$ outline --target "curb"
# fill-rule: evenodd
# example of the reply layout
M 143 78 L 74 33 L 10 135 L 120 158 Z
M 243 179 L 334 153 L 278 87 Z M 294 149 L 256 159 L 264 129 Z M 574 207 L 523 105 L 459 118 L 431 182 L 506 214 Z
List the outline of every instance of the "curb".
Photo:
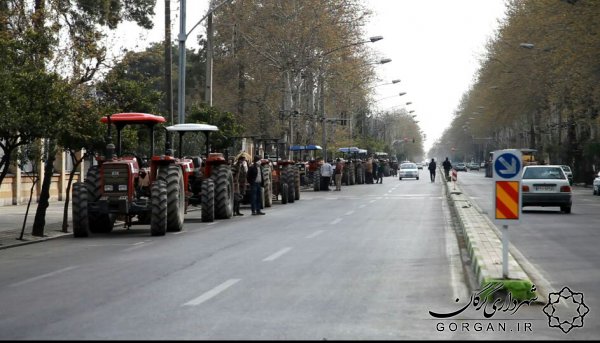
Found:
M 473 205 L 470 199 L 464 195 L 459 187 L 443 181 L 447 190 L 446 194 L 451 208 L 454 212 L 462 229 L 475 276 L 482 291 L 491 285 L 501 285 L 502 289 L 511 293 L 513 298 L 520 300 L 529 300 L 539 295 L 539 291 L 535 292 L 534 285 L 531 279 L 509 251 L 509 279 L 502 278 L 502 244 L 493 225 L 474 203 Z

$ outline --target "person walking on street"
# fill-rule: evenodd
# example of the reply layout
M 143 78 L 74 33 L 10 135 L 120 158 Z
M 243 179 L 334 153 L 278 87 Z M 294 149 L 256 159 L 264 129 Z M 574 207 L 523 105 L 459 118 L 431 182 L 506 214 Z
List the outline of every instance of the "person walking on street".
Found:
M 322 186 L 321 189 L 329 191 L 331 190 L 329 187 L 330 184 L 333 171 L 333 168 L 329 161 L 325 161 L 321 167 Z
M 260 156 L 256 155 L 253 159 L 253 164 L 249 169 L 247 175 L 247 181 L 250 186 L 251 196 L 251 205 L 252 215 L 265 215 L 265 213 L 261 211 L 261 206 L 262 202 L 261 195 L 261 190 L 264 185 L 262 166 L 260 162 Z
M 443 167 L 445 175 L 446 181 L 450 181 L 449 174 L 449 172 L 452 167 L 452 166 L 447 156 L 445 160 L 443 163 Z
M 245 215 L 240 212 L 240 203 L 244 196 L 246 191 L 247 177 L 247 168 L 246 158 L 243 153 L 238 156 L 237 161 L 232 168 L 233 180 L 234 202 L 234 216 L 241 216 Z
M 335 179 L 336 191 L 341 191 L 341 182 L 343 170 L 343 164 L 339 158 L 336 159 L 335 174 Z
M 430 172 L 430 176 L 431 182 L 435 182 L 436 170 L 437 166 L 435 161 L 434 158 L 432 158 L 430 164 L 429 162 L 428 168 Z

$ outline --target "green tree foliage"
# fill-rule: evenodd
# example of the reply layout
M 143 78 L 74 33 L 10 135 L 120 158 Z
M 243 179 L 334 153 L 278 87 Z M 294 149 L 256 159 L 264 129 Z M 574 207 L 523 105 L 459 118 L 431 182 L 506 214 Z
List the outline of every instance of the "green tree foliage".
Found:
M 195 123 L 203 123 L 217 126 L 220 131 L 211 133 L 210 141 L 211 149 L 212 151 L 225 152 L 229 148 L 233 146 L 234 141 L 234 137 L 241 135 L 244 129 L 235 118 L 232 112 L 223 112 L 214 107 L 209 107 L 204 104 L 193 106 L 188 116 L 188 122 Z

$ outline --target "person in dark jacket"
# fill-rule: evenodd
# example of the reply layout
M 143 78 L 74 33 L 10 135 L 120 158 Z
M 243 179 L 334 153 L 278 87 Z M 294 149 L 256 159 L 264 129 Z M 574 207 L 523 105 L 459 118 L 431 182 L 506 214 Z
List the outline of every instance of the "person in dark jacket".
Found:
M 262 205 L 261 192 L 263 186 L 264 188 L 264 182 L 263 177 L 262 166 L 260 162 L 260 156 L 256 155 L 253 159 L 253 164 L 249 167 L 247 175 L 247 181 L 250 186 L 251 196 L 251 205 L 252 215 L 265 215 L 265 213 L 261 211 L 261 203 Z
M 431 182 L 435 182 L 436 171 L 437 165 L 434 159 L 435 158 L 432 158 L 430 164 L 429 162 L 428 168 L 430 172 L 430 176 Z
M 445 160 L 443 163 L 443 167 L 445 174 L 446 181 L 450 181 L 449 172 L 451 168 L 452 170 L 452 166 L 447 156 Z

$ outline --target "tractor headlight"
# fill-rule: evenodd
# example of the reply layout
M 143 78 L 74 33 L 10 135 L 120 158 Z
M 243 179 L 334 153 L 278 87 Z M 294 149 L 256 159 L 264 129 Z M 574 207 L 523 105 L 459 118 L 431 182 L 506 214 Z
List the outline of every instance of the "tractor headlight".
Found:
M 113 185 L 104 185 L 104 190 L 105 192 L 109 192 L 113 191 L 114 188 Z
M 127 185 L 118 185 L 118 191 L 127 191 Z

